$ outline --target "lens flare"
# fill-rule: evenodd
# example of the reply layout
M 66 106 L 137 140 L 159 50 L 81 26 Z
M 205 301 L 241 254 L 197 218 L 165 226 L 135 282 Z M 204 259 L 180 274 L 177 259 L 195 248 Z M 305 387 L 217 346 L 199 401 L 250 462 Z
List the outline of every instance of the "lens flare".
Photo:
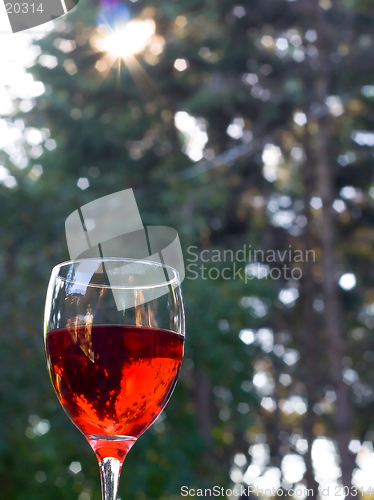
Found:
M 130 21 L 123 29 L 115 31 L 114 33 L 106 37 L 103 41 L 103 49 L 117 57 L 124 59 L 139 52 L 144 49 L 148 40 L 155 34 L 155 24 L 151 19 L 146 21 Z
M 100 53 L 100 58 L 95 62 L 93 78 L 98 81 L 103 81 L 113 68 L 118 69 L 118 79 L 124 66 L 131 74 L 140 92 L 145 99 L 150 99 L 155 93 L 155 88 L 153 83 L 142 64 L 137 59 L 139 53 L 146 64 L 151 65 L 157 64 L 165 46 L 165 39 L 156 33 L 156 25 L 153 19 L 135 19 L 131 21 L 126 20 L 125 11 L 122 16 L 118 15 L 115 20 L 109 18 L 111 13 L 107 10 L 101 13 L 101 21 L 90 37 L 90 43 L 93 53 Z M 118 8 L 114 12 L 118 13 Z

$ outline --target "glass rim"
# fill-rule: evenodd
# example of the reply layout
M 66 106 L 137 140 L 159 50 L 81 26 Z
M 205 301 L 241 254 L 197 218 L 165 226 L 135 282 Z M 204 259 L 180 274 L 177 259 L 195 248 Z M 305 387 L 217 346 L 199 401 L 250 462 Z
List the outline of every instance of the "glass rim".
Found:
M 169 285 L 175 287 L 181 285 L 181 282 L 179 273 L 176 269 L 169 265 L 155 261 L 141 259 L 113 257 L 93 257 L 89 258 L 76 259 L 63 262 L 54 266 L 52 270 L 52 275 L 56 273 L 56 278 L 67 283 L 74 283 L 74 284 L 96 288 L 126 289 L 133 290 L 138 290 L 164 287 Z M 106 284 L 84 283 L 80 281 L 71 280 L 61 276 L 59 272 L 62 268 L 74 265 L 75 263 L 94 262 L 95 260 L 98 264 L 108 262 L 140 263 L 146 265 L 155 266 L 171 272 L 174 278 L 170 279 L 166 279 L 160 283 L 130 286 L 132 285 L 122 285 L 124 286 Z

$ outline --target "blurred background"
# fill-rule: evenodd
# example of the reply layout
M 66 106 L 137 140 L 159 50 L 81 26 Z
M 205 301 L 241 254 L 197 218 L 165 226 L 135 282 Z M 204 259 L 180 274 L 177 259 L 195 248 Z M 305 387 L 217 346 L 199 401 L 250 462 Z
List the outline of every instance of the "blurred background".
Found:
M 324 498 L 354 496 L 353 484 L 370 497 L 373 484 L 374 281 L 373 260 L 374 226 L 374 7 L 367 0 L 247 0 L 239 4 L 231 0 L 134 0 L 81 0 L 74 12 L 28 34 L 0 35 L 0 260 L 1 389 L 0 468 L 1 498 L 20 500 L 100 500 L 98 465 L 89 445 L 61 409 L 48 378 L 43 351 L 43 303 L 51 267 L 69 258 L 64 233 L 65 218 L 79 206 L 119 190 L 133 187 L 144 225 L 169 225 L 178 230 L 188 267 L 193 253 L 247 249 L 245 261 L 194 262 L 206 266 L 205 274 L 187 271 L 183 285 L 187 322 L 186 357 L 178 386 L 162 417 L 138 442 L 126 459 L 120 486 L 120 498 L 177 500 L 183 485 L 193 488 L 246 486 L 281 489 L 285 497 L 296 487 L 295 500 L 306 499 L 305 488 L 331 487 Z M 211 268 L 235 267 L 242 274 L 228 280 Z M 265 252 L 256 269 L 248 254 L 249 246 Z M 293 278 L 283 272 L 284 265 L 297 270 Z

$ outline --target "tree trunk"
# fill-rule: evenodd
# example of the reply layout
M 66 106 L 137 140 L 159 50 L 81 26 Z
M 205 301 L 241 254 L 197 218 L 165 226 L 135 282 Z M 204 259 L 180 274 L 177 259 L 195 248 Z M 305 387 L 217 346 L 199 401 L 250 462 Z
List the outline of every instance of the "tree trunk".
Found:
M 312 461 L 312 447 L 315 436 L 313 430 L 315 422 L 315 414 L 313 408 L 318 399 L 318 374 L 316 370 L 318 363 L 318 348 L 320 341 L 320 337 L 313 307 L 315 295 L 315 283 L 313 277 L 313 261 L 309 259 L 305 262 L 303 276 L 303 286 L 304 296 L 303 307 L 304 319 L 303 332 L 303 341 L 305 353 L 305 366 L 306 370 L 305 379 L 308 401 L 307 413 L 303 423 L 304 432 L 305 438 L 308 443 L 308 449 L 305 456 L 306 470 L 305 478 L 308 489 L 312 489 L 313 493 L 312 497 L 317 499 L 318 485 L 315 479 Z M 310 206 L 310 201 L 312 196 L 314 183 L 313 166 L 312 154 L 310 150 L 309 137 L 306 136 L 304 142 L 304 150 L 306 155 L 306 159 L 303 166 L 304 204 L 304 212 L 307 222 L 304 233 L 305 248 L 305 252 L 313 248 L 312 227 L 312 216 Z
M 212 389 L 209 381 L 205 373 L 202 370 L 198 369 L 194 373 L 194 395 L 196 410 L 197 426 L 201 436 L 207 444 L 211 444 L 213 440 L 212 435 L 213 426 L 212 409 Z
M 321 239 L 323 274 L 323 288 L 325 308 L 325 316 L 326 334 L 329 344 L 330 376 L 336 392 L 336 398 L 335 427 L 337 443 L 341 459 L 342 481 L 344 486 L 350 486 L 354 464 L 353 457 L 349 452 L 348 447 L 351 436 L 352 423 L 351 404 L 349 389 L 342 379 L 343 359 L 345 355 L 345 344 L 342 327 L 342 322 L 338 291 L 335 252 L 335 225 L 332 205 L 333 199 L 333 190 L 330 167 L 328 161 L 328 119 L 324 117 L 319 119 L 319 125 L 317 153 L 318 192 L 323 202 L 322 214 Z
M 347 448 L 351 437 L 352 421 L 351 401 L 349 387 L 342 381 L 342 361 L 345 355 L 345 343 L 342 325 L 342 320 L 337 279 L 337 272 L 335 252 L 336 232 L 335 228 L 336 220 L 334 210 L 332 206 L 334 198 L 333 170 L 329 160 L 329 150 L 331 146 L 330 135 L 331 116 L 325 112 L 317 119 L 318 127 L 315 149 L 317 184 L 317 192 L 322 200 L 321 242 L 323 274 L 323 292 L 324 296 L 326 336 L 328 341 L 329 347 L 330 376 L 336 392 L 335 431 L 338 449 L 341 458 L 342 482 L 344 486 L 350 486 L 354 464 L 353 456 Z M 316 24 L 319 40 L 320 66 L 315 78 L 315 89 L 317 101 L 323 109 L 329 92 L 329 67 L 331 63 L 329 59 L 329 28 L 321 12 L 318 8 Z

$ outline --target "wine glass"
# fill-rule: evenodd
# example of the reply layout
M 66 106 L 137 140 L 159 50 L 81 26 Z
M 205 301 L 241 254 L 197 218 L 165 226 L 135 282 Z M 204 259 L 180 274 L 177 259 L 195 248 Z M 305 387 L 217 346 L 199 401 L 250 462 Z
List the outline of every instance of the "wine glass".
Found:
M 62 406 L 74 424 L 85 436 L 98 458 L 101 474 L 103 500 L 116 500 L 121 467 L 125 457 L 139 436 L 156 420 L 168 401 L 175 386 L 181 366 L 184 344 L 184 309 L 178 272 L 169 266 L 147 260 L 101 258 L 97 259 L 85 259 L 62 263 L 53 269 L 47 292 L 44 327 L 44 337 L 48 368 L 53 385 Z

